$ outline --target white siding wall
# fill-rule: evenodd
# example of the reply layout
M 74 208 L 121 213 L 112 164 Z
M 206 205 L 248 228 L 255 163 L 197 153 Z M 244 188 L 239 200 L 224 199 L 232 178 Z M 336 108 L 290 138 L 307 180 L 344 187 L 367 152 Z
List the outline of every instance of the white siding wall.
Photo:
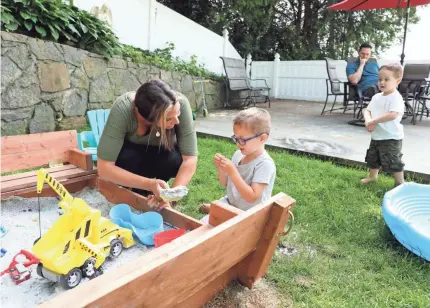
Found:
M 120 42 L 147 50 L 153 50 L 157 48 L 166 48 L 167 42 L 171 42 L 175 44 L 174 56 L 177 56 L 184 60 L 189 61 L 192 55 L 197 56 L 197 61 L 205 66 L 209 70 L 219 74 L 223 74 L 223 68 L 220 56 L 224 56 L 234 58 L 242 58 L 229 41 L 225 39 L 221 34 L 217 34 L 201 26 L 187 18 L 159 3 L 154 0 L 75 0 L 74 4 L 81 9 L 90 11 L 92 7 L 97 6 L 101 7 L 104 3 L 111 9 L 112 15 L 112 27 Z

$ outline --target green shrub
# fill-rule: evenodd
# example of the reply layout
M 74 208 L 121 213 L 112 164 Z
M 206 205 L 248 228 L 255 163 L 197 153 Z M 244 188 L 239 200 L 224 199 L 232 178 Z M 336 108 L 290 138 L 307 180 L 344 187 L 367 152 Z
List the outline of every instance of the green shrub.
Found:
M 30 36 L 55 41 L 64 44 L 70 45 L 106 56 L 110 56 L 119 53 L 120 45 L 118 39 L 106 23 L 101 21 L 89 13 L 85 11 L 69 5 L 60 0 L 7 0 L 2 1 L 1 12 L 1 30 L 18 32 Z
M 191 57 L 191 61 L 187 62 L 177 57 L 171 56 L 174 46 L 171 42 L 166 48 L 149 51 L 127 45 L 120 44 L 118 39 L 107 24 L 84 10 L 79 9 L 73 5 L 69 5 L 60 0 L 4 0 L 1 4 L 1 30 L 19 33 L 29 36 L 53 41 L 97 53 L 107 57 L 118 55 L 131 58 L 135 63 L 144 63 L 167 70 L 180 72 L 186 74 L 218 80 L 222 77 L 209 71 L 199 64 L 195 56 Z
M 209 71 L 202 65 L 197 63 L 197 56 L 192 56 L 190 62 L 186 62 L 178 57 L 173 58 L 172 53 L 174 49 L 174 44 L 169 42 L 168 47 L 161 49 L 157 49 L 153 51 L 144 50 L 128 45 L 122 45 L 122 56 L 130 58 L 137 63 L 144 63 L 152 65 L 168 71 L 174 71 L 195 76 L 204 77 L 215 80 L 221 80 L 221 76 Z

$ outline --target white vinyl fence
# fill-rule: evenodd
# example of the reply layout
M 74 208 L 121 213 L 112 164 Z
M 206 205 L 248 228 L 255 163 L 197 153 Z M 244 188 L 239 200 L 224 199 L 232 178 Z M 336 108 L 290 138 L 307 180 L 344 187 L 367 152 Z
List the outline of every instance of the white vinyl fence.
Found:
M 174 43 L 175 47 L 173 55 L 179 57 L 184 60 L 189 61 L 191 56 L 197 56 L 197 61 L 205 66 L 209 70 L 218 74 L 222 74 L 224 70 L 220 56 L 235 58 L 242 58 L 239 54 L 228 40 L 228 32 L 226 31 L 221 35 L 215 33 L 172 10 L 154 0 L 74 0 L 74 5 L 83 10 L 92 11 L 99 10 L 99 19 L 109 20 L 108 14 L 111 14 L 112 29 L 118 37 L 121 43 L 128 44 L 146 50 L 153 50 L 159 48 L 166 48 L 168 42 Z
M 253 61 L 248 54 L 247 61 L 247 68 L 250 73 L 252 79 L 257 79 L 262 78 L 266 80 L 271 90 L 271 96 L 280 99 L 307 100 L 312 101 L 325 101 L 327 92 L 326 87 L 326 79 L 328 78 L 326 64 L 325 60 L 307 61 L 280 61 L 278 53 L 273 61 Z M 336 60 L 336 70 L 338 77 L 341 81 L 347 80 L 346 73 L 346 61 L 342 60 Z M 377 62 L 381 65 L 400 61 L 380 60 Z M 406 61 L 406 63 L 430 63 L 430 60 L 424 60 L 422 61 Z M 333 101 L 334 96 L 330 96 L 329 101 Z M 339 96 L 336 101 L 340 101 L 343 99 Z

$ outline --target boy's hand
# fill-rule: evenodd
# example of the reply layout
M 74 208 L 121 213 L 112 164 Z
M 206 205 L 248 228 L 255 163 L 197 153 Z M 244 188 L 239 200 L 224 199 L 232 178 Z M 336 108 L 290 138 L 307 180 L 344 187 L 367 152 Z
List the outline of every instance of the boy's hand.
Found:
M 367 126 L 367 130 L 370 132 L 373 132 L 375 130 L 376 126 L 376 124 L 370 124 Z
M 219 165 L 221 170 L 225 172 L 230 178 L 231 176 L 236 169 L 236 168 L 230 159 L 229 159 L 225 157 L 222 157 L 221 156 Z
M 220 169 L 221 160 L 224 156 L 218 153 L 214 155 L 214 160 L 213 158 L 214 163 L 218 169 L 219 167 Z
M 365 121 L 365 125 L 366 129 L 370 132 L 373 132 L 376 127 L 376 125 L 373 120 L 368 120 L 370 121 Z

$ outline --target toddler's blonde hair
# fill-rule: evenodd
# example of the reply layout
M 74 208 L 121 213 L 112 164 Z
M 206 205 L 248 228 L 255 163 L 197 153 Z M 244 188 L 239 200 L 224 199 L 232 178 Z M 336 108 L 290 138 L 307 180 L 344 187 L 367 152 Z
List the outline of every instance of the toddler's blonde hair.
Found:
M 236 125 L 244 126 L 251 130 L 255 135 L 265 133 L 268 135 L 270 134 L 271 126 L 271 117 L 268 111 L 260 108 L 253 107 L 248 109 L 241 111 L 235 116 L 233 120 L 233 124 Z
M 402 78 L 403 76 L 403 68 L 400 64 L 396 63 L 389 63 L 391 64 L 387 64 L 380 67 L 379 71 L 385 69 L 389 71 L 393 72 L 395 78 Z

